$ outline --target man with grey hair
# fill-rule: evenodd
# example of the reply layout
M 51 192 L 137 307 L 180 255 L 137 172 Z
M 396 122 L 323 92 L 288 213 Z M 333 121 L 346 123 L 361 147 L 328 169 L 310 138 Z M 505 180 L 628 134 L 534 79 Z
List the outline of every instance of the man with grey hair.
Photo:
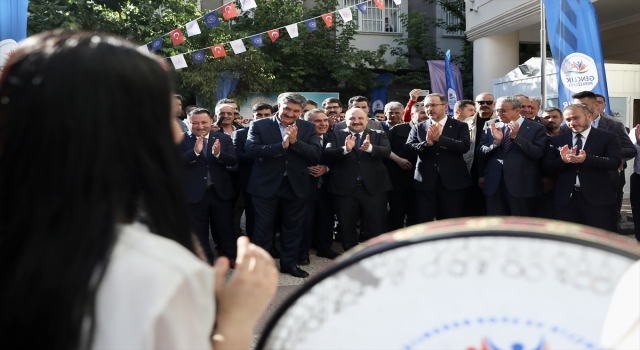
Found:
M 542 123 L 542 121 L 539 115 L 538 114 L 540 110 L 541 106 L 541 99 L 536 97 L 532 98 L 531 99 L 531 110 L 529 115 L 528 118 L 540 123 Z
M 384 110 L 385 115 L 387 120 L 381 123 L 384 130 L 388 132 L 390 129 L 399 124 L 402 123 L 402 117 L 404 110 L 404 106 L 399 102 L 395 101 L 391 101 L 385 105 Z
M 484 134 L 480 143 L 481 151 L 479 163 L 479 185 L 484 188 L 486 199 L 488 215 L 505 216 L 534 216 L 537 197 L 542 196 L 542 180 L 540 162 L 543 156 L 547 140 L 544 126 L 523 116 L 521 99 L 516 96 L 507 96 L 498 98 L 496 105 L 496 111 L 501 121 L 490 123 L 490 131 Z
M 556 219 L 583 224 L 615 232 L 617 231 L 616 198 L 616 185 L 608 172 L 617 170 L 622 159 L 622 151 L 619 139 L 615 133 L 592 127 L 592 113 L 583 103 L 568 105 L 563 112 L 565 120 L 571 131 L 552 137 L 545 153 L 543 164 L 546 171 L 557 173 L 554 202 Z
M 296 266 L 307 204 L 311 194 L 308 163 L 318 159 L 322 150 L 314 123 L 299 119 L 306 101 L 302 95 L 295 93 L 283 93 L 278 100 L 278 112 L 272 117 L 254 121 L 249 129 L 245 150 L 247 155 L 255 160 L 247 190 L 251 194 L 255 212 L 254 243 L 269 251 L 273 243 L 273 226 L 278 205 L 282 205 L 282 224 L 280 240 L 282 246 L 280 264 L 280 271 L 300 278 L 309 277 L 308 273 Z

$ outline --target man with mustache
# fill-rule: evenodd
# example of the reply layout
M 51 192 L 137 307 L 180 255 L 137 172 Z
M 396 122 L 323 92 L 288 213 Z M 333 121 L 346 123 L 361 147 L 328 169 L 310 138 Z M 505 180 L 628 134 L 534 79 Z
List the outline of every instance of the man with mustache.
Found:
M 341 103 L 338 98 L 326 98 L 322 103 L 322 108 L 328 118 L 329 128 L 330 131 L 333 130 L 335 125 L 340 122 L 340 114 L 343 108 Z
M 556 174 L 552 172 L 547 172 L 543 171 L 543 193 L 537 206 L 537 217 L 552 219 L 555 217 L 554 212 L 554 187 Z M 563 121 L 562 111 L 558 108 L 554 107 L 550 107 L 545 109 L 542 115 L 541 121 L 545 126 L 548 138 L 559 135 L 563 131 L 561 125 Z
M 329 182 L 329 192 L 333 194 L 336 212 L 340 223 L 339 232 L 342 238 L 342 245 L 345 251 L 350 249 L 357 245 L 358 241 L 356 230 L 356 224 L 361 214 L 372 238 L 387 231 L 387 197 L 386 192 L 392 188 L 387 172 L 382 160 L 390 155 L 391 151 L 390 145 L 385 133 L 377 130 L 372 130 L 367 127 L 369 119 L 365 111 L 359 108 L 350 108 L 346 114 L 347 128 L 328 133 L 328 140 L 323 156 L 332 163 Z
M 304 221 L 304 216 L 311 191 L 307 164 L 319 158 L 322 149 L 313 123 L 299 119 L 306 101 L 302 95 L 295 93 L 284 93 L 278 97 L 278 112 L 272 117 L 254 121 L 250 126 L 245 147 L 246 154 L 255 160 L 247 189 L 252 196 L 255 212 L 254 243 L 269 251 L 273 244 L 273 225 L 279 203 L 282 207 L 282 227 L 280 231 L 281 252 L 280 271 L 301 278 L 309 277 L 308 273 L 296 266 Z

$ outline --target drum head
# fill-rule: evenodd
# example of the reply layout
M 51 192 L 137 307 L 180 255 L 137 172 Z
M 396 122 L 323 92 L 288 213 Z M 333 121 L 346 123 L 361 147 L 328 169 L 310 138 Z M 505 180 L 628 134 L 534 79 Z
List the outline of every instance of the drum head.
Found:
M 440 221 L 411 227 L 381 236 L 348 253 L 316 275 L 282 305 L 266 327 L 257 349 L 464 349 L 471 350 L 596 349 L 612 293 L 620 276 L 640 257 L 640 245 L 623 238 L 589 227 L 555 221 L 509 217 L 505 218 L 477 218 Z

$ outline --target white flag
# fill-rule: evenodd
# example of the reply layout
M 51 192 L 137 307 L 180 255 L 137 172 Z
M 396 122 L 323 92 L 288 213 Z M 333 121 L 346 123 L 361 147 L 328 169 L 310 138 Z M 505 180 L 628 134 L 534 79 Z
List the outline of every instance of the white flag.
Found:
M 345 23 L 351 21 L 353 18 L 353 16 L 350 8 L 343 8 L 338 11 L 342 18 Z
M 230 44 L 235 54 L 239 54 L 245 52 L 246 52 L 246 48 L 244 44 L 243 43 L 242 39 L 240 39 L 230 42 Z
M 183 54 L 179 54 L 171 57 L 170 58 L 175 68 L 175 69 L 179 69 L 188 67 L 188 66 L 184 57 Z
M 137 49 L 137 51 L 142 52 L 140 53 L 148 54 L 150 53 L 149 50 L 148 46 L 145 44 L 146 45 L 139 46 Z
M 401 4 L 401 0 L 393 0 L 396 5 L 400 5 Z
M 201 34 L 201 31 L 198 24 L 197 19 L 186 24 L 187 33 L 189 37 Z
M 257 6 L 255 0 L 241 0 L 241 5 L 242 11 L 246 11 L 250 9 L 258 7 Z
M 297 22 L 296 24 L 292 24 L 285 27 L 287 31 L 291 38 L 294 38 L 298 36 L 298 34 L 299 36 Z

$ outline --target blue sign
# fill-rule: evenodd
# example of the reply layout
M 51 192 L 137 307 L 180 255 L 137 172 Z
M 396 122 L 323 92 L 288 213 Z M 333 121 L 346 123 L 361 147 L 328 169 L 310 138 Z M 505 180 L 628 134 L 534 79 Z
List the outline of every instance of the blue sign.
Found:
M 453 117 L 455 103 L 457 102 L 458 98 L 456 91 L 457 91 L 456 81 L 454 75 L 451 64 L 451 57 L 450 50 L 447 50 L 445 57 L 445 68 L 446 82 L 448 106 L 448 115 Z
M 588 91 L 605 96 L 607 107 L 607 114 L 611 114 L 609 107 L 610 106 L 597 16 L 593 5 L 590 0 L 543 0 L 546 12 L 549 42 L 557 71 L 559 105 L 563 108 L 572 103 L 571 95 L 583 91 Z

